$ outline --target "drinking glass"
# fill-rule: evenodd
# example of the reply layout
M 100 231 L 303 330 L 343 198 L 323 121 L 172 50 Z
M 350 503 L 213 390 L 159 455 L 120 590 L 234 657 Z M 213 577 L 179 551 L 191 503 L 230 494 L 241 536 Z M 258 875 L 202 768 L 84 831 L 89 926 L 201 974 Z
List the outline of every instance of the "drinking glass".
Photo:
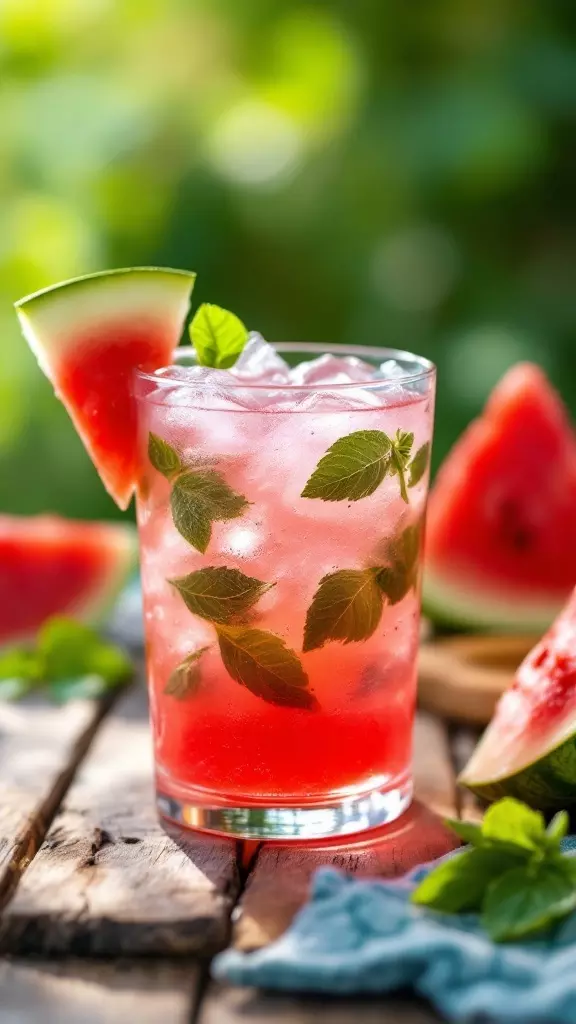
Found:
M 137 505 L 140 538 L 148 675 L 156 769 L 157 805 L 161 816 L 193 828 L 248 838 L 311 839 L 349 834 L 390 822 L 406 809 L 412 796 L 411 753 L 420 611 L 420 571 L 434 405 L 435 371 L 431 363 L 408 352 L 355 346 L 333 351 L 374 368 L 376 379 L 322 383 L 277 383 L 274 373 L 266 371 L 257 381 L 236 380 L 221 371 L 195 368 L 193 350 L 178 349 L 177 365 L 167 372 L 139 373 L 135 382 L 143 471 Z M 274 349 L 293 367 L 327 352 L 321 345 L 282 343 Z

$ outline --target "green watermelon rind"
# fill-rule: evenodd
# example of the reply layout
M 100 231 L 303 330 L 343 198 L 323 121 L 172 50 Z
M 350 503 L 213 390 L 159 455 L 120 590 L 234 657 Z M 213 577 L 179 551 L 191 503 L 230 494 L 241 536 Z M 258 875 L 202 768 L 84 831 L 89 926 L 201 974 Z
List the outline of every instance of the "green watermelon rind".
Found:
M 186 282 L 185 288 L 189 289 L 194 283 L 196 276 L 194 272 L 174 268 L 150 266 L 141 266 L 100 271 L 78 276 L 41 289 L 22 298 L 13 304 L 17 311 L 33 307 L 37 309 L 42 305 L 48 304 L 52 305 L 53 301 L 73 292 L 77 294 L 82 290 L 91 292 L 102 284 L 108 289 L 110 282 L 116 282 L 120 285 L 124 284 L 127 278 L 136 279 L 140 277 L 149 284 L 152 276 L 164 282 L 182 286 L 184 278 Z
M 549 626 L 564 604 L 567 595 L 549 600 L 528 600 L 525 591 L 519 590 L 515 596 L 508 590 L 504 601 L 498 580 L 494 582 L 494 590 L 491 594 L 487 587 L 480 592 L 474 590 L 474 585 L 470 578 L 464 578 L 460 587 L 454 581 L 449 582 L 428 564 L 424 570 L 422 603 L 424 613 L 437 624 L 453 628 L 496 633 L 541 633 Z
M 466 769 L 459 777 L 458 782 L 473 792 L 484 801 L 491 802 L 506 796 L 516 797 L 531 806 L 539 809 L 552 811 L 576 804 L 576 717 L 572 735 L 531 763 L 509 775 L 485 781 L 478 781 L 466 775 Z

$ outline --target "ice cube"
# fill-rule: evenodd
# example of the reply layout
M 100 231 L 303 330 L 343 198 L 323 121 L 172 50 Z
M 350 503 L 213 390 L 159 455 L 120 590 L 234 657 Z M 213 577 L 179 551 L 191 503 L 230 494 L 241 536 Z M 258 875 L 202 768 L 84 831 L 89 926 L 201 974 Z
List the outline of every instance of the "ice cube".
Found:
M 232 369 L 233 376 L 242 378 L 243 382 L 255 384 L 290 384 L 289 367 L 271 345 L 258 333 L 252 331 L 245 347 Z
M 358 388 L 338 391 L 322 390 L 305 393 L 300 392 L 300 401 L 294 405 L 294 411 L 301 413 L 346 413 L 350 411 L 378 407 L 382 404 L 377 392 L 372 392 L 366 389 Z
M 391 358 L 384 361 L 379 368 L 379 375 L 387 379 L 395 379 L 406 376 L 406 369 L 394 359 Z
M 340 357 L 329 354 L 325 354 L 313 360 L 304 362 L 290 371 L 290 381 L 296 385 L 333 385 L 371 381 L 374 377 L 374 370 L 372 366 L 353 356 Z

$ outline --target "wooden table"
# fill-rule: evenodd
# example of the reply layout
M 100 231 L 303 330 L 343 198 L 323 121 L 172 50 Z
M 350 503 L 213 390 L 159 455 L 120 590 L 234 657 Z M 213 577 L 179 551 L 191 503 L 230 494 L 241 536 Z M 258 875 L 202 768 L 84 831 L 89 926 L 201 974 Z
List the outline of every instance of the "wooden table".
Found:
M 352 842 L 314 843 L 298 850 L 279 843 L 244 843 L 197 834 L 166 833 L 157 822 L 153 806 L 150 740 L 143 684 L 120 696 L 110 708 L 89 701 L 58 708 L 46 704 L 0 706 L 0 1020 L 5 1024 L 94 1024 L 133 1021 L 139 1024 L 265 1024 L 278 1021 L 301 1024 L 425 1024 L 439 1019 L 428 1006 L 409 997 L 343 1000 L 280 997 L 215 985 L 208 970 L 211 956 L 231 943 L 244 950 L 260 947 L 281 933 L 305 898 L 311 874 L 318 865 L 331 864 L 358 875 L 395 876 L 420 861 L 440 855 L 455 845 L 437 814 L 476 816 L 474 802 L 456 792 L 454 768 L 468 754 L 473 738 L 422 712 L 418 715 L 415 747 L 416 803 L 400 822 Z

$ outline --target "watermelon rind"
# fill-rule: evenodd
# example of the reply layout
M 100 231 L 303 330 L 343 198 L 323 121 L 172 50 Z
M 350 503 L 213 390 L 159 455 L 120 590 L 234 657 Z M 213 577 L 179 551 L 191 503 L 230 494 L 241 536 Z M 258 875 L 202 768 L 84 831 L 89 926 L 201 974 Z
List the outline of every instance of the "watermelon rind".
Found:
M 540 755 L 532 751 L 532 760 L 515 771 L 492 778 L 483 778 L 482 763 L 483 757 L 482 740 L 468 765 L 460 775 L 458 781 L 486 802 L 491 802 L 506 796 L 516 797 L 532 807 L 543 810 L 557 810 L 576 804 L 576 715 L 574 715 L 564 728 L 571 734 L 557 745 L 543 745 Z
M 50 368 L 45 359 L 46 352 L 64 353 L 67 346 L 74 344 L 74 329 L 92 322 L 98 324 L 105 318 L 113 319 L 117 315 L 144 316 L 148 313 L 161 313 L 173 327 L 176 347 L 188 310 L 189 302 L 196 275 L 192 272 L 171 268 L 149 267 L 134 267 L 98 272 L 80 276 L 43 289 L 22 298 L 14 304 L 24 335 L 45 373 L 50 377 Z
M 479 589 L 468 576 L 459 584 L 453 580 L 446 580 L 428 564 L 424 570 L 422 603 L 424 612 L 437 624 L 454 629 L 500 633 L 541 633 L 548 627 L 562 607 L 564 600 L 550 601 L 543 598 L 539 600 L 525 592 L 514 594 L 509 591 L 505 594 Z
M 134 369 L 141 365 L 150 372 L 169 363 L 179 342 L 187 315 L 196 274 L 184 270 L 154 267 L 134 267 L 88 274 L 44 289 L 15 302 L 15 307 L 24 335 L 42 370 L 53 384 L 56 393 L 65 406 L 108 491 L 121 509 L 127 509 L 136 485 L 136 437 L 130 442 L 122 472 L 115 471 L 104 457 L 92 414 L 101 402 L 102 422 L 106 422 L 106 381 L 125 382 L 122 400 L 116 398 L 108 405 L 108 416 L 118 417 L 130 399 L 130 375 L 106 376 L 106 363 L 93 375 L 94 386 L 90 388 L 83 405 L 78 405 L 66 382 L 66 372 L 70 365 L 89 358 L 92 352 L 98 353 L 103 337 L 122 338 L 126 328 L 140 334 L 145 345 L 148 333 L 154 340 L 150 355 L 140 362 L 134 356 Z M 117 453 L 125 452 L 123 440 L 118 443 Z M 123 343 L 119 340 L 118 353 L 123 352 Z M 131 359 L 131 348 L 125 350 Z

